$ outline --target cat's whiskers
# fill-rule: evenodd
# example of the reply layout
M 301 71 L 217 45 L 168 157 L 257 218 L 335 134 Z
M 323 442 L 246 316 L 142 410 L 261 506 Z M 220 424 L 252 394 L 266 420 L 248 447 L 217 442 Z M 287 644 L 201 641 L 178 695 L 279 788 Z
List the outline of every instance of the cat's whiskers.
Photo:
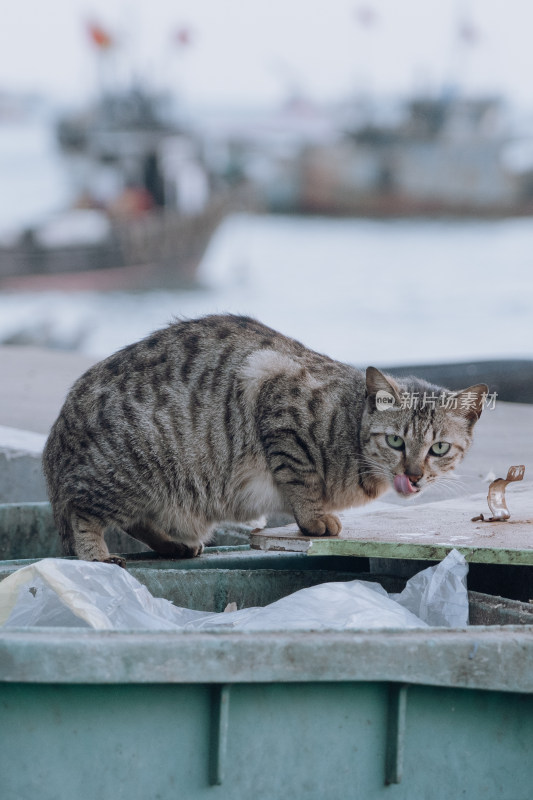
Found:
M 450 486 L 446 485 L 447 484 L 442 484 L 439 482 L 435 482 L 434 486 L 438 487 L 440 489 L 452 499 L 455 495 Z
M 375 469 L 368 469 L 364 470 L 359 470 L 359 477 L 363 477 L 367 475 L 370 475 L 374 477 L 381 477 L 389 479 L 390 477 L 389 473 L 384 471 L 379 472 Z
M 361 455 L 360 459 L 369 471 L 374 471 L 379 474 L 390 475 L 390 471 L 383 466 L 380 462 L 373 458 L 369 456 Z
M 381 476 L 390 479 L 391 477 L 390 472 L 383 467 L 379 465 L 366 465 L 364 469 L 359 469 L 359 476 L 369 475 L 376 476 Z
M 382 472 L 388 471 L 385 466 L 379 463 L 380 462 L 369 461 L 365 459 L 361 459 L 362 463 L 363 462 L 362 466 L 371 469 L 375 469 Z
M 446 485 L 452 488 L 456 488 L 462 490 L 466 490 L 468 487 L 466 482 L 460 478 L 453 476 L 440 476 L 437 480 L 438 484 Z
M 465 493 L 468 487 L 466 483 L 451 476 L 441 476 L 435 480 L 434 485 L 448 494 L 451 499 L 459 496 Z

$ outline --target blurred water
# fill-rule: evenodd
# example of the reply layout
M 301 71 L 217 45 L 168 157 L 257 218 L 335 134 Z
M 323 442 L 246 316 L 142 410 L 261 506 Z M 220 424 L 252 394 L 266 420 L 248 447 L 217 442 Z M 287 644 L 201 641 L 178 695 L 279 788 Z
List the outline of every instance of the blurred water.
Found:
M 138 294 L 0 294 L 0 341 L 24 329 L 34 331 L 36 338 L 58 346 L 71 347 L 96 356 L 105 355 L 178 317 L 226 311 L 249 314 L 323 352 L 360 365 L 439 362 L 502 357 L 533 357 L 533 219 L 513 219 L 497 221 L 390 221 L 340 220 L 239 215 L 226 220 L 215 236 L 199 271 L 206 290 L 190 292 L 153 292 Z

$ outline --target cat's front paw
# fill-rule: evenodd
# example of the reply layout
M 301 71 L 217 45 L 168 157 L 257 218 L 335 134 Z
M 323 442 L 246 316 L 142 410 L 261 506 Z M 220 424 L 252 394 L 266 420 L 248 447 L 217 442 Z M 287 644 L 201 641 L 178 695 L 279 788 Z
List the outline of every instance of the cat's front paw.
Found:
M 299 527 L 302 533 L 307 536 L 338 536 L 342 529 L 342 525 L 338 517 L 333 514 L 324 514 L 312 520 L 306 520 L 305 523 L 299 522 Z

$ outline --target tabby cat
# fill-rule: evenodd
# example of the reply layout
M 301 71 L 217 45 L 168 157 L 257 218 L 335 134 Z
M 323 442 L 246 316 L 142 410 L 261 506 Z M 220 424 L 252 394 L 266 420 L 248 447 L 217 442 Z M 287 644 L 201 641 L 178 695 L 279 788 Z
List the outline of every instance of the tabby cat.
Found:
M 334 511 L 367 503 L 393 486 L 401 495 L 415 494 L 454 468 L 471 444 L 474 424 L 480 416 L 487 387 L 479 384 L 457 394 L 415 378 L 396 380 L 369 366 L 366 373 L 316 352 L 252 319 L 230 315 L 214 315 L 196 320 L 177 322 L 120 351 L 92 367 L 74 384 L 50 433 L 44 452 L 44 468 L 54 515 L 66 552 L 82 559 L 125 564 L 121 558 L 110 555 L 103 536 L 108 526 L 116 526 L 168 558 L 198 556 L 219 521 L 245 521 L 273 511 L 291 512 L 305 536 L 338 535 L 342 527 Z

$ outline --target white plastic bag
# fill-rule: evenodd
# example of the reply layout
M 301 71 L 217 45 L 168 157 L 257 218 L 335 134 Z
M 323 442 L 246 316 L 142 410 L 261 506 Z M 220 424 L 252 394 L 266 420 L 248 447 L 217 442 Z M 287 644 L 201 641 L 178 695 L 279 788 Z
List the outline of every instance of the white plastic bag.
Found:
M 463 627 L 468 624 L 468 598 L 466 578 L 468 571 L 468 565 L 463 555 L 454 549 L 441 562 L 418 573 L 409 580 L 402 592 L 390 596 L 411 612 L 431 626 Z
M 352 630 L 384 628 L 409 628 L 426 627 L 425 623 L 392 599 L 378 583 L 355 580 L 348 582 L 330 582 L 302 589 L 263 607 L 252 607 L 229 613 L 206 615 L 205 619 L 190 620 L 184 627 L 191 629 L 196 629 L 216 626 L 251 631 L 286 630 Z
M 0 582 L 0 623 L 7 627 L 34 626 L 87 627 L 97 629 L 175 629 L 180 620 L 186 621 L 200 613 L 175 607 L 170 601 L 152 596 L 148 589 L 126 571 L 112 564 L 48 558 L 20 569 Z
M 445 593 L 460 591 L 462 604 L 466 601 L 466 616 L 468 612 L 466 589 L 456 577 L 460 564 L 455 556 L 446 567 L 446 559 L 436 567 L 425 570 L 410 581 L 396 602 L 378 583 L 357 581 L 327 583 L 300 590 L 265 607 L 257 607 L 222 613 L 196 611 L 177 607 L 165 599 L 153 597 L 147 588 L 126 571 L 110 564 L 58 559 L 45 559 L 15 572 L 0 583 L 0 625 L 7 627 L 44 626 L 79 627 L 116 630 L 192 630 L 218 628 L 254 631 L 279 630 L 346 630 L 388 628 L 418 628 L 436 624 L 467 624 L 455 621 L 460 617 L 444 613 L 446 608 L 456 609 L 460 603 Z M 421 597 L 417 600 L 417 579 L 429 572 L 433 574 L 420 579 Z M 419 616 L 412 612 L 414 607 L 418 608 Z

